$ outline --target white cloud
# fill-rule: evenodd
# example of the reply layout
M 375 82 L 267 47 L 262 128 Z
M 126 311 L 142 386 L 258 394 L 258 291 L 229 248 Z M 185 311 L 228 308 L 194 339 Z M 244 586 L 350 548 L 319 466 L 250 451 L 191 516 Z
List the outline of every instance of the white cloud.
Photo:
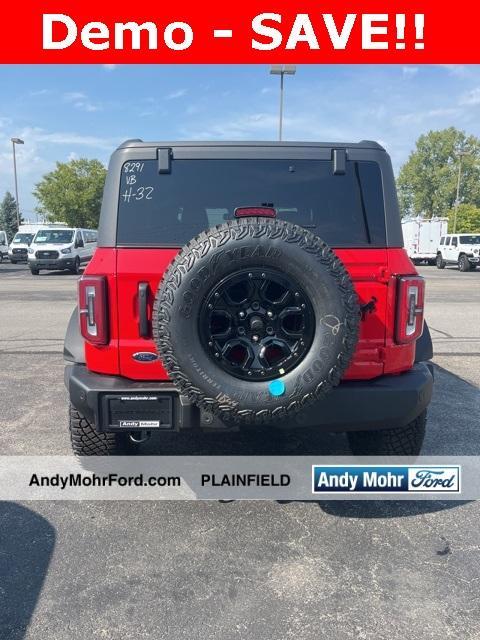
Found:
M 74 102 L 79 100 L 83 100 L 87 98 L 86 94 L 82 92 L 68 92 L 63 94 L 63 99 L 67 102 Z
M 466 106 L 475 106 L 480 105 L 480 87 L 478 87 L 473 89 L 465 94 L 460 98 L 459 104 Z
M 69 92 L 62 95 L 65 102 L 72 104 L 77 109 L 91 113 L 101 111 L 103 107 L 99 104 L 96 104 L 90 101 L 85 93 L 81 92 Z
M 75 108 L 88 112 L 92 113 L 93 112 L 101 111 L 102 109 L 101 105 L 96 105 L 87 101 L 83 102 L 84 101 L 80 101 L 74 104 Z
M 454 117 L 460 115 L 461 109 L 454 107 L 448 107 L 444 108 L 430 109 L 425 111 L 419 110 L 398 115 L 393 118 L 393 122 L 398 125 L 419 124 L 427 121 L 431 119 L 450 117 Z
M 47 95 L 51 93 L 51 90 L 45 89 L 41 89 L 39 90 L 31 91 L 29 94 L 30 96 L 35 97 L 39 97 L 45 95 Z
M 450 75 L 454 76 L 461 77 L 468 75 L 468 70 L 466 65 L 458 64 L 443 64 L 438 66 L 448 71 Z
M 259 112 L 260 113 L 231 114 L 231 116 L 223 119 L 216 118 L 213 122 L 208 123 L 206 127 L 193 129 L 184 129 L 183 134 L 186 138 L 197 140 L 216 139 L 228 140 L 272 138 L 278 127 L 278 115 Z M 284 126 L 286 127 L 292 124 L 291 118 L 284 117 Z
M 406 66 L 402 67 L 402 72 L 403 76 L 408 77 L 412 77 L 417 75 L 419 70 L 419 68 L 414 66 Z
M 115 64 L 105 64 L 101 66 L 108 71 L 112 71 L 116 69 L 117 67 L 117 65 Z
M 120 138 L 105 138 L 89 135 L 83 135 L 78 133 L 66 131 L 55 131 L 51 132 L 39 127 L 25 127 L 18 132 L 19 137 L 25 141 L 25 145 L 18 148 L 17 153 L 25 153 L 34 148 L 40 143 L 44 144 L 89 147 L 93 149 L 105 151 L 110 151 L 118 145 Z M 4 141 L 4 145 L 8 147 L 10 143 L 10 138 L 5 135 Z M 0 136 L 0 150 L 2 146 L 2 136 Z
M 98 156 L 100 160 L 105 161 L 110 153 L 120 142 L 121 138 L 104 138 L 76 133 L 77 132 L 48 131 L 38 127 L 15 128 L 15 134 L 25 141 L 25 145 L 17 146 L 17 165 L 19 180 L 20 201 L 24 212 L 30 216 L 36 203 L 31 195 L 32 187 L 47 173 L 54 169 L 56 160 L 69 160 L 86 155 L 90 157 Z M 13 167 L 10 137 L 11 131 L 0 131 L 0 195 L 8 190 L 13 192 Z
M 73 145 L 86 146 L 98 149 L 107 150 L 111 150 L 115 143 L 110 139 L 87 135 L 84 135 L 71 132 L 47 132 L 41 129 L 31 129 L 31 137 L 37 141 L 57 145 Z
M 167 94 L 165 97 L 166 100 L 171 100 L 180 98 L 186 95 L 188 90 L 184 89 L 180 89 Z

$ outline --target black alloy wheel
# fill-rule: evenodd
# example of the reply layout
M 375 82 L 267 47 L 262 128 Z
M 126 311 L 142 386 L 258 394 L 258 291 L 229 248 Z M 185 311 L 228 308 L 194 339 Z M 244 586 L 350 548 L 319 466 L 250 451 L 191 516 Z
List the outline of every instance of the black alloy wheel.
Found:
M 211 291 L 206 298 L 199 316 L 199 332 L 204 348 L 217 365 L 230 374 L 246 380 L 271 380 L 295 368 L 309 351 L 315 332 L 315 317 L 309 297 L 292 277 L 272 269 L 242 269 L 221 280 Z

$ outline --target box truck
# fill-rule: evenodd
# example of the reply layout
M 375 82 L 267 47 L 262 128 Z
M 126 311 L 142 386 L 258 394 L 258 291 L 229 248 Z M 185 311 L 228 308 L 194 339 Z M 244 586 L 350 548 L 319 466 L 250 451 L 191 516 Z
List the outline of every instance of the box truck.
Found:
M 419 217 L 402 220 L 402 228 L 404 241 L 404 245 L 408 255 L 415 264 L 419 264 L 425 262 L 431 265 L 435 265 L 436 261 L 437 249 L 441 237 L 447 233 L 448 225 L 448 219 L 437 217 L 427 219 Z

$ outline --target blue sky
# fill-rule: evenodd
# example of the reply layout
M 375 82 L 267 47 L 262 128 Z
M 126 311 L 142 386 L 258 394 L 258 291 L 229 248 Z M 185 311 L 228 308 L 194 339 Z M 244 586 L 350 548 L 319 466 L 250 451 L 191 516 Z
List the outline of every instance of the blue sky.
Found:
M 25 146 L 18 147 L 19 197 L 24 217 L 33 219 L 36 202 L 31 193 L 35 183 L 59 161 L 77 157 L 96 157 L 106 163 L 112 150 L 125 138 L 162 139 L 212 139 L 271 140 L 276 138 L 278 123 L 278 77 L 269 75 L 269 68 L 263 65 L 161 66 L 148 65 L 48 66 L 13 66 L 0 66 L 0 198 L 7 189 L 13 191 L 12 159 L 10 139 L 14 135 L 25 139 Z M 284 137 L 289 140 L 353 141 L 371 139 L 381 142 L 390 152 L 396 171 L 407 158 L 418 135 L 426 131 L 454 125 L 480 137 L 480 66 L 454 65 L 419 66 L 376 65 L 334 66 L 300 65 L 295 76 L 286 78 Z

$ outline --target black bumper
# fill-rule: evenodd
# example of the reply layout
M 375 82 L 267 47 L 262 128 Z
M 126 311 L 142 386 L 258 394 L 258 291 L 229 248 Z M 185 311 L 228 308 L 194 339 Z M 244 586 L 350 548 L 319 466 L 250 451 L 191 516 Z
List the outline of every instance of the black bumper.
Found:
M 48 259 L 29 259 L 28 264 L 31 269 L 63 270 L 70 269 L 75 266 L 75 257 L 68 257 L 70 258 Z
M 402 427 L 415 419 L 430 403 L 433 386 L 433 366 L 429 363 L 416 363 L 410 371 L 396 376 L 386 376 L 367 381 L 350 381 L 342 383 L 325 398 L 301 412 L 294 419 L 277 423 L 278 428 L 287 429 L 313 426 L 326 431 L 344 431 L 369 430 Z M 123 420 L 124 425 L 113 424 L 108 403 L 123 399 L 140 400 L 144 397 L 169 398 L 162 410 L 167 406 L 171 412 L 170 420 L 162 418 L 160 428 L 174 430 L 197 428 L 218 431 L 231 428 L 190 403 L 186 397 L 180 396 L 172 384 L 129 380 L 125 378 L 92 373 L 84 365 L 72 364 L 65 367 L 65 382 L 73 406 L 95 425 L 98 431 L 124 431 L 129 423 Z M 131 411 L 127 417 L 132 420 Z M 143 417 L 139 415 L 139 424 Z

